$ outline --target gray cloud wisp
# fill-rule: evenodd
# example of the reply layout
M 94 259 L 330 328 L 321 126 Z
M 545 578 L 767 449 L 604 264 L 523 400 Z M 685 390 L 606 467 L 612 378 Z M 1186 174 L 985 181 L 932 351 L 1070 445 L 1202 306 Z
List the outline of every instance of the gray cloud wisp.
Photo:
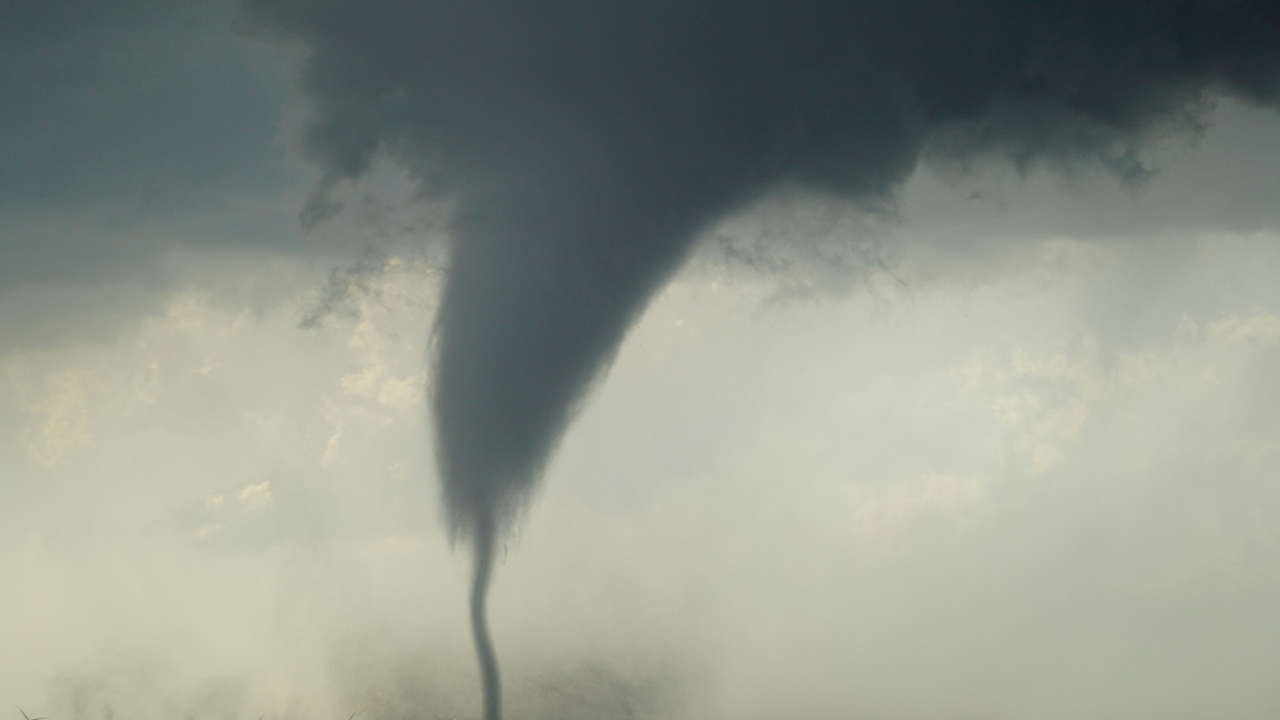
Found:
M 483 617 L 494 546 L 532 490 L 569 419 L 652 293 L 678 268 L 701 229 L 781 184 L 812 188 L 872 206 L 885 202 L 923 159 L 958 160 L 985 154 L 1007 157 L 1019 166 L 1099 164 L 1127 181 L 1143 177 L 1142 148 L 1154 138 L 1200 127 L 1219 93 L 1273 105 L 1280 96 L 1280 3 L 1272 1 L 911 0 L 906 2 L 618 1 L 445 2 L 246 0 L 245 26 L 310 49 L 302 80 L 317 109 L 305 145 L 327 174 L 304 216 L 317 221 L 336 210 L 325 194 L 335 183 L 363 175 L 381 153 L 407 167 L 427 192 L 455 200 L 450 265 L 435 334 L 434 409 L 445 498 L 455 533 L 475 544 L 474 623 L 484 678 L 486 720 L 500 717 L 497 668 Z

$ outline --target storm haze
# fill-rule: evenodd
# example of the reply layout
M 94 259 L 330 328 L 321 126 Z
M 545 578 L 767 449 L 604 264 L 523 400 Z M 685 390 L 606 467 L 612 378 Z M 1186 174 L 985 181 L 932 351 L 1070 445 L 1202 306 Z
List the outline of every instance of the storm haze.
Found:
M 1197 667 L 1190 633 L 1156 640 L 1205 611 L 1209 656 L 1225 667 L 1274 668 L 1272 653 L 1244 637 L 1273 593 L 1267 357 L 1274 354 L 1275 161 L 1280 157 L 1280 9 L 1275 2 L 323 3 L 251 0 L 170 11 L 143 3 L 100 13 L 73 3 L 6 7 L 9 127 L 0 196 L 8 266 L 0 284 L 13 403 L 10 455 L 25 458 L 14 513 L 82 518 L 51 537 L 35 527 L 10 557 L 28 578 L 122 564 L 138 583 L 171 588 L 123 558 L 188 564 L 200 582 L 292 565 L 257 601 L 226 595 L 219 623 L 263 623 L 263 602 L 290 616 L 264 676 L 235 686 L 329 698 L 317 706 L 269 700 L 284 714 L 339 713 L 354 699 L 385 714 L 472 713 L 458 627 L 468 626 L 480 652 L 486 720 L 500 717 L 499 677 L 484 605 L 492 587 L 511 717 L 709 717 L 978 714 L 1143 717 L 1221 702 L 1228 672 L 1198 695 L 1125 697 L 1087 662 L 1103 653 L 1147 696 Z M 1237 712 L 1260 717 L 1278 701 L 1249 670 Z M 194 701 L 205 712 L 230 713 L 258 690 L 225 690 Z M 1235 600 L 1187 585 L 1221 570 L 1242 584 Z M 96 477 L 132 477 L 119 492 L 148 502 L 101 502 Z M 70 697 L 110 695 L 111 681 L 85 675 Z M 1164 614 L 1104 640 L 1150 601 Z M 108 701 L 67 701 L 63 714 L 105 714 Z M 100 564 L 80 555 L 95 532 L 109 535 Z M 446 536 L 470 546 L 469 571 L 447 554 Z M 102 646 L 165 644 L 89 631 Z M 152 556 L 148 543 L 172 535 L 191 545 Z M 471 573 L 471 620 L 462 620 L 462 571 Z M 210 469 L 178 470 L 201 447 Z M 181 627 L 187 598 L 161 615 Z M 807 670 L 789 676 L 767 648 Z M 123 609 L 105 626 L 136 627 Z M 1198 477 L 1232 477 L 1213 493 Z

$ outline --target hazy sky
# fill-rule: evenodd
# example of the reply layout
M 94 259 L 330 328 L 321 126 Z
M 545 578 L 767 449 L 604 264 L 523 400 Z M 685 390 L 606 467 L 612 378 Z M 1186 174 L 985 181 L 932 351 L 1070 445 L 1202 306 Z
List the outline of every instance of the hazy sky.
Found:
M 536 492 L 501 549 L 489 606 L 512 718 L 881 719 L 1273 718 L 1279 712 L 1280 462 L 1280 120 L 1274 110 L 1213 94 L 1205 130 L 1144 134 L 1137 148 L 1151 176 L 1134 183 L 1112 156 L 1049 159 L 1022 172 L 999 152 L 955 160 L 937 143 L 902 186 L 870 213 L 858 177 L 764 188 L 699 224 L 686 258 L 658 286 L 565 434 Z M 247 21 L 235 3 L 96 2 L 0 3 L 0 530 L 0 701 L 58 720 L 110 718 L 477 718 L 480 708 L 466 612 L 469 559 L 451 544 L 437 471 L 427 347 L 449 275 L 448 244 L 476 227 L 457 220 L 451 191 L 426 186 L 418 149 L 386 146 L 349 174 L 315 137 L 350 85 L 317 86 L 315 34 L 278 45 L 264 38 L 262 13 L 301 16 L 293 3 L 256 2 Z M 387 68 L 409 62 L 396 36 L 386 43 Z M 298 215 L 331 217 L 305 230 Z M 817 154 L 802 171 L 829 172 Z

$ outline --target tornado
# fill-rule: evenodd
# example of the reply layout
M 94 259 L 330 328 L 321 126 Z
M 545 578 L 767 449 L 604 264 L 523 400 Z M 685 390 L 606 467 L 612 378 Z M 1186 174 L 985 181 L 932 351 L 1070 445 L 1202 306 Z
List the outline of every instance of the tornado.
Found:
M 448 198 L 452 210 L 447 273 L 431 346 L 432 406 L 443 495 L 451 532 L 473 551 L 472 626 L 480 665 L 485 720 L 502 717 L 499 673 L 485 612 L 496 547 L 535 489 L 558 442 L 654 292 L 673 275 L 707 226 L 779 188 L 835 194 L 856 205 L 883 205 L 922 162 L 963 164 L 974 158 L 1002 159 L 1021 169 L 1099 167 L 1132 184 L 1151 174 L 1143 150 L 1163 137 L 1201 132 L 1220 96 L 1275 108 L 1280 97 L 1280 2 L 1271 0 L 298 0 L 245 0 L 241 30 L 305 49 L 299 82 L 313 109 L 301 146 L 324 175 L 303 217 L 316 222 L 337 210 L 328 191 L 365 174 L 379 157 L 401 164 L 415 178 L 424 197 Z

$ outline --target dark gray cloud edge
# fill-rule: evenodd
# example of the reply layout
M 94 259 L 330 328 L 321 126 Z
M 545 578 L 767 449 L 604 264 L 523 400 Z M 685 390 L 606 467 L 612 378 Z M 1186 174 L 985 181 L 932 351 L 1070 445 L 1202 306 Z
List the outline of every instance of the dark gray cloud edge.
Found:
M 300 234 L 281 198 L 294 181 L 277 138 L 284 81 L 272 49 L 229 32 L 239 11 L 239 0 L 122 0 L 104 3 L 87 0 L 0 0 L 0 258 L 0 294 L 41 284 L 111 283 L 155 274 L 156 258 L 169 248 L 264 247 L 274 251 L 298 249 Z
M 871 207 L 887 201 L 924 158 L 958 163 L 982 154 L 1006 157 L 1019 167 L 1098 165 L 1129 182 L 1146 176 L 1141 151 L 1153 138 L 1201 129 L 1217 95 L 1273 106 L 1280 97 L 1280 1 L 1232 0 L 885 0 L 861 2 L 729 0 L 395 2 L 388 0 L 246 0 L 245 28 L 310 49 L 302 80 L 317 109 L 304 143 L 327 177 L 304 216 L 317 220 L 332 211 L 324 192 L 335 183 L 363 175 L 381 153 L 408 167 L 425 192 L 455 199 L 451 257 L 436 329 L 434 407 L 445 497 L 455 533 L 475 543 L 477 560 L 473 605 L 486 682 L 486 719 L 499 717 L 496 671 L 482 615 L 493 545 L 526 499 L 586 389 L 610 359 L 651 293 L 679 267 L 695 237 L 710 223 L 783 184 L 819 189 Z

